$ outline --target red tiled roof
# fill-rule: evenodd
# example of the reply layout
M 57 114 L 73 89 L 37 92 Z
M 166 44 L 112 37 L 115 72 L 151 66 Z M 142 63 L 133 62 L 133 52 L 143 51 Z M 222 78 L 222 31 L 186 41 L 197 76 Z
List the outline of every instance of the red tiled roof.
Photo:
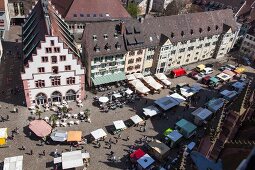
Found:
M 59 14 L 64 18 L 66 15 L 68 11 L 74 0 L 51 0 L 52 5 L 54 5 L 56 9 L 57 11 L 58 9 Z
M 0 11 L 4 11 L 5 9 L 5 5 L 4 0 L 0 0 Z
M 65 20 L 70 21 L 89 21 L 108 20 L 115 19 L 130 18 L 129 14 L 122 5 L 120 1 L 118 0 L 74 0 L 74 1 L 70 7 L 65 17 Z

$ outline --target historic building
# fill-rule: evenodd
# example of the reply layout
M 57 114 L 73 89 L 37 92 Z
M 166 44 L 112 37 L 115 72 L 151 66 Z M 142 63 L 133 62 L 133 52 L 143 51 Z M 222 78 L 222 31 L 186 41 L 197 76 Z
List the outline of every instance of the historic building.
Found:
M 81 64 L 79 51 L 77 50 L 72 37 L 68 31 L 68 27 L 54 10 L 50 3 L 47 8 L 43 8 L 41 1 L 38 1 L 33 9 L 27 18 L 25 23 L 22 28 L 23 32 L 23 48 L 24 70 L 21 74 L 22 77 L 27 107 L 29 107 L 33 104 L 39 105 L 43 105 L 47 103 L 51 104 L 55 102 L 62 102 L 63 100 L 70 101 L 78 99 L 83 99 L 85 95 L 85 71 Z
M 248 56 L 249 57 L 251 57 L 254 61 L 255 57 L 255 34 L 254 29 L 250 29 L 250 31 L 245 35 L 243 40 L 242 43 L 240 50 L 240 52 Z

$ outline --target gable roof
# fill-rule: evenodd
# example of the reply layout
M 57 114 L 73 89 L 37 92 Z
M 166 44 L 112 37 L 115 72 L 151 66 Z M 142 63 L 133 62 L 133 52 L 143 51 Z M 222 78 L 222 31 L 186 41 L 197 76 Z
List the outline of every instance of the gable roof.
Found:
M 63 2 L 58 0 L 52 0 L 52 4 L 54 5 L 61 15 L 66 21 L 74 21 L 85 22 L 102 21 L 116 19 L 130 18 L 129 14 L 122 5 L 120 1 L 118 0 L 64 0 Z
M 5 11 L 5 5 L 4 0 L 0 0 L 0 11 Z
M 250 23 L 254 21 L 255 19 L 255 8 L 254 10 L 255 4 L 255 0 L 246 0 L 242 7 L 241 8 L 236 15 L 238 17 L 238 21 L 244 23 Z
M 27 18 L 22 28 L 23 42 L 23 47 L 24 61 L 25 65 L 29 60 L 31 60 L 33 54 L 35 54 L 37 46 L 38 47 L 40 47 L 41 42 L 44 41 L 46 36 L 55 36 L 59 37 L 59 40 L 64 43 L 64 47 L 68 48 L 68 49 L 78 57 L 80 57 L 79 53 L 75 45 L 74 44 L 74 40 L 69 31 L 68 30 L 67 26 L 63 20 L 59 17 L 50 2 L 48 5 L 48 14 L 45 15 L 41 1 L 42 0 L 39 0 L 34 7 L 32 11 Z

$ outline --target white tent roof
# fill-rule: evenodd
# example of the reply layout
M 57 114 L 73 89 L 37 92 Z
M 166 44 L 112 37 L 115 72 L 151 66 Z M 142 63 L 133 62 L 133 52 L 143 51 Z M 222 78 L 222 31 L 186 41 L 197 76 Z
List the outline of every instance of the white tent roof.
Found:
M 3 170 L 22 170 L 23 168 L 23 155 L 19 156 L 17 156 L 5 158 L 4 161 L 4 166 Z
M 149 84 L 150 86 L 156 90 L 158 90 L 162 88 L 163 86 L 157 82 Z
M 163 86 L 159 83 L 151 76 L 147 76 L 142 79 L 147 83 L 153 88 L 156 90 L 158 90 L 162 88 Z
M 66 152 L 62 153 L 62 168 L 64 169 L 68 169 L 78 167 L 84 166 L 83 161 L 81 150 L 77 150 L 79 151 Z
M 98 129 L 92 132 L 91 133 L 95 140 L 96 138 L 96 140 L 101 138 L 108 135 L 106 133 L 106 132 L 102 129 Z
M 142 73 L 134 73 L 134 76 L 138 79 L 143 78 L 144 77 Z
M 140 87 L 146 86 L 138 79 L 128 82 L 135 87 L 135 88 Z
M 202 120 L 204 120 L 208 118 L 212 113 L 211 111 L 205 108 L 199 107 L 199 108 L 192 112 L 191 114 L 201 119 Z
M 116 93 L 112 95 L 116 98 L 122 97 L 123 96 L 119 93 Z
M 99 98 L 99 102 L 104 103 L 108 102 L 109 100 L 109 98 L 104 96 Z
M 143 121 L 144 120 L 137 115 L 132 116 L 130 119 L 135 123 L 133 124 L 137 124 Z
M 7 128 L 0 128 L 0 138 L 7 138 Z
M 114 121 L 113 123 L 115 127 L 117 130 L 120 129 L 125 129 L 126 127 L 126 126 L 123 121 L 124 120 L 117 120 L 119 121 Z
M 151 84 L 149 83 L 154 83 L 155 81 L 155 79 L 151 76 L 145 76 L 147 77 L 143 77 L 143 79 L 146 83 Z
M 192 90 L 190 87 L 186 86 L 181 88 L 180 89 L 181 94 L 185 97 L 189 97 L 195 94 L 197 91 Z
M 182 138 L 183 135 L 181 134 L 176 130 L 173 131 L 166 136 L 174 142 L 178 141 L 181 137 Z
M 51 137 L 53 141 L 58 141 L 62 142 L 66 140 L 67 138 L 67 132 L 65 131 L 54 131 L 56 132 L 52 132 L 50 137 Z
M 163 82 L 166 86 L 170 86 L 171 84 L 171 83 L 168 79 L 164 79 L 160 81 Z
M 155 162 L 154 159 L 147 154 L 146 154 L 139 159 L 137 161 L 140 166 L 145 169 L 146 168 L 153 164 Z
M 170 96 L 175 99 L 178 103 L 181 103 L 185 101 L 186 99 L 177 93 L 173 93 L 175 94 L 171 94 Z
M 139 91 L 139 92 L 144 94 L 149 92 L 151 90 L 149 89 L 145 86 L 142 87 L 136 87 L 136 90 Z
M 167 110 L 177 105 L 179 105 L 179 104 L 175 99 L 170 96 L 166 96 L 166 97 L 161 98 L 153 102 L 162 108 L 163 110 Z
M 134 92 L 128 88 L 125 92 L 128 94 L 132 94 Z
M 146 115 L 151 117 L 156 115 L 161 112 L 154 106 L 152 105 L 150 106 L 149 106 L 145 108 L 143 108 L 144 113 L 143 111 L 143 113 Z
M 135 80 L 137 78 L 132 74 L 128 74 L 130 75 L 126 75 L 126 77 L 128 81 Z
M 160 80 L 167 80 L 168 79 L 164 73 L 158 73 L 154 75 Z
M 224 73 L 221 73 L 217 75 L 217 77 L 224 81 L 226 81 L 230 79 L 232 77 L 230 76 L 229 75 Z

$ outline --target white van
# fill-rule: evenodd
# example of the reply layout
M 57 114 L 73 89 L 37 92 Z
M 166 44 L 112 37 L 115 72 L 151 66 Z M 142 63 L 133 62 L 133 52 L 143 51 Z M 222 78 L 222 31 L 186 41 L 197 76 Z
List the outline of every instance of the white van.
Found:
M 213 73 L 213 69 L 209 67 L 207 67 L 203 69 L 202 73 L 206 75 Z

